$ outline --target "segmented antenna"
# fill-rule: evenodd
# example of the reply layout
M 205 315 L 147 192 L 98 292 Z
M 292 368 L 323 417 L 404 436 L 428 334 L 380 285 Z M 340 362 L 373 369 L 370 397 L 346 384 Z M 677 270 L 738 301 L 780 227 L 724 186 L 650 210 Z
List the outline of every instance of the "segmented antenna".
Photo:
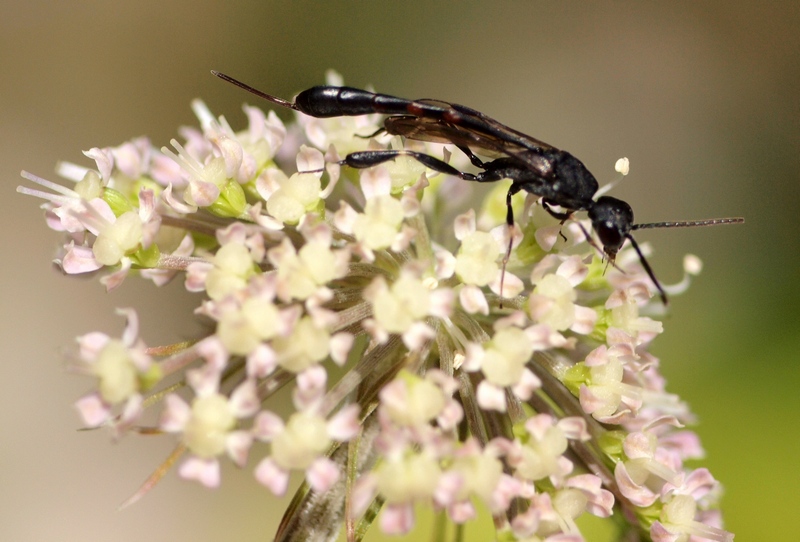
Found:
M 642 229 L 669 228 L 691 227 L 733 224 L 744 223 L 744 217 L 733 217 L 729 218 L 724 218 L 700 220 L 689 221 L 667 222 L 636 224 L 631 227 L 631 231 Z M 646 272 L 658 290 L 665 307 L 668 303 L 666 293 L 656 277 L 650 266 L 632 235 L 628 234 L 625 236 L 638 254 L 641 262 Z
M 730 218 L 723 218 L 702 220 L 671 222 L 664 222 L 640 224 L 636 224 L 632 226 L 631 230 L 645 229 L 662 228 L 693 227 L 744 223 L 744 218 L 740 217 L 732 217 Z
M 211 69 L 212 74 L 247 91 L 257 96 L 267 100 L 280 106 L 296 110 L 298 110 L 294 103 L 271 95 L 265 93 L 227 75 Z

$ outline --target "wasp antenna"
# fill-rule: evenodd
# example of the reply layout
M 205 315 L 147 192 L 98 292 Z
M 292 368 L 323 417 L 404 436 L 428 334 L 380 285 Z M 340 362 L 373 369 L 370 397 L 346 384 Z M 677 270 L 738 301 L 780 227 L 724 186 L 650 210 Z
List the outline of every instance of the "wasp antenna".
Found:
M 651 280 L 658 290 L 663 303 L 666 307 L 668 304 L 668 300 L 665 291 L 655 276 L 653 271 L 634 238 L 630 234 L 626 234 L 626 237 L 631 243 L 637 253 L 644 268 Z
M 631 230 L 661 228 L 671 228 L 690 227 L 707 226 L 733 224 L 744 223 L 745 219 L 741 217 L 734 217 L 730 218 L 722 218 L 692 221 L 664 222 L 640 224 L 636 224 L 632 226 Z
M 232 77 L 217 71 L 211 69 L 211 73 L 216 76 L 249 92 L 259 97 L 267 100 L 280 106 L 298 110 L 298 109 L 294 103 L 265 93 L 246 84 Z

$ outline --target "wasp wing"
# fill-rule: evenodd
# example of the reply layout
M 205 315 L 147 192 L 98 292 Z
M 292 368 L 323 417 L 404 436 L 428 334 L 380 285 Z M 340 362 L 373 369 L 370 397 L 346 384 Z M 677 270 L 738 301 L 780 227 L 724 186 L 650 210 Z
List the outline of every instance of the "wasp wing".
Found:
M 403 136 L 415 140 L 469 147 L 470 148 L 487 150 L 493 153 L 505 155 L 545 178 L 552 176 L 552 152 L 558 151 L 549 145 L 537 146 L 538 140 L 526 136 L 528 145 L 523 145 L 499 133 L 485 133 L 426 117 L 404 116 L 390 116 L 384 120 L 385 129 L 390 134 Z
M 484 135 L 494 137 L 530 150 L 558 150 L 553 146 L 501 123 L 479 111 L 463 105 L 430 99 L 417 100 L 417 102 L 448 110 L 439 117 L 445 122 L 459 126 L 464 129 L 478 132 Z

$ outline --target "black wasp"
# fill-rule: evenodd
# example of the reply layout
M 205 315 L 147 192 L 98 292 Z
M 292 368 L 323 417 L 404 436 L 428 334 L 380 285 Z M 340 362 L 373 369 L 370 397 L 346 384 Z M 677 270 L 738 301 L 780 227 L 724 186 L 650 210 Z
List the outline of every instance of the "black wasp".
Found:
M 298 94 L 293 102 L 267 94 L 222 73 L 211 71 L 217 76 L 277 105 L 289 108 L 317 118 L 364 115 L 377 113 L 386 115 L 383 128 L 373 135 L 383 132 L 416 140 L 456 145 L 481 172 L 475 174 L 463 172 L 432 156 L 414 151 L 386 149 L 354 152 L 346 156 L 341 163 L 354 168 L 369 168 L 402 156 L 411 157 L 432 170 L 476 182 L 492 182 L 504 179 L 512 180 L 506 199 L 508 229 L 515 227 L 510 197 L 522 190 L 541 197 L 544 208 L 554 217 L 564 221 L 577 211 L 586 211 L 601 242 L 606 256 L 613 263 L 617 253 L 627 239 L 637 252 L 644 268 L 666 304 L 666 294 L 631 234 L 633 230 L 649 228 L 702 226 L 745 222 L 743 218 L 727 218 L 693 221 L 634 224 L 632 208 L 624 201 L 608 196 L 594 197 L 600 185 L 583 163 L 571 154 L 511 128 L 473 109 L 462 105 L 431 99 L 410 100 L 349 87 L 315 86 Z M 502 157 L 489 161 L 483 161 L 471 151 L 472 147 L 498 153 Z M 511 249 L 510 241 L 504 265 Z M 590 243 L 592 238 L 584 231 Z

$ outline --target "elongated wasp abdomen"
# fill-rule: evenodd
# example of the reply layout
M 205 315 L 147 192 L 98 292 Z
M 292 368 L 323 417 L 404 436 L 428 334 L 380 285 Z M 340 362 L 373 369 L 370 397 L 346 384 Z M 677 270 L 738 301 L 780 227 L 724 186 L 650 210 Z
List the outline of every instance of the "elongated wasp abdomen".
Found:
M 506 197 L 508 230 L 515 228 L 510 196 L 523 190 L 540 197 L 544 208 L 553 216 L 563 221 L 570 219 L 576 211 L 586 211 L 602 245 L 602 251 L 612 263 L 626 240 L 630 242 L 665 304 L 667 296 L 631 233 L 636 229 L 702 226 L 741 223 L 745 220 L 739 217 L 690 221 L 634 224 L 633 210 L 626 202 L 609 196 L 601 196 L 595 200 L 599 187 L 598 182 L 581 161 L 569 153 L 509 127 L 473 109 L 462 105 L 431 99 L 411 100 L 349 87 L 317 86 L 301 92 L 293 102 L 267 94 L 222 73 L 211 71 L 217 76 L 277 105 L 320 118 L 374 114 L 386 114 L 382 131 L 416 140 L 452 144 L 459 148 L 481 172 L 475 173 L 462 172 L 440 159 L 416 151 L 386 149 L 354 152 L 344 157 L 340 164 L 360 169 L 372 167 L 402 156 L 413 158 L 434 171 L 456 176 L 466 181 L 489 182 L 509 179 L 513 182 Z M 502 156 L 487 163 L 474 154 L 472 149 L 483 149 Z M 509 234 L 509 242 L 503 264 L 503 271 L 511 253 L 513 235 Z M 588 241 L 594 244 L 589 233 L 584 230 Z

